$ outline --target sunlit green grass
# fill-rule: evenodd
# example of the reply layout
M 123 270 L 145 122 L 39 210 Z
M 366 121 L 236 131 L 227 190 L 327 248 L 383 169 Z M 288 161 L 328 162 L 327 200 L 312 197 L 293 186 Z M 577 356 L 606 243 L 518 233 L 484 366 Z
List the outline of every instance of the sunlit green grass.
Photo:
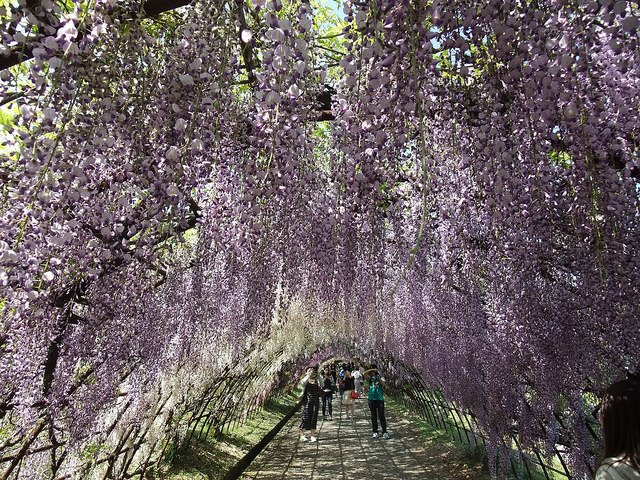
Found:
M 295 404 L 298 399 L 294 396 L 289 395 L 276 398 L 270 402 L 262 409 L 257 410 L 245 423 L 235 425 L 229 431 L 225 431 L 216 439 L 213 427 L 206 438 L 198 439 L 198 428 L 190 446 L 185 452 L 176 454 L 171 464 L 166 463 L 146 478 L 152 479 L 175 480 L 193 480 L 202 479 L 213 480 L 222 478 L 227 471 L 232 467 L 280 421 Z

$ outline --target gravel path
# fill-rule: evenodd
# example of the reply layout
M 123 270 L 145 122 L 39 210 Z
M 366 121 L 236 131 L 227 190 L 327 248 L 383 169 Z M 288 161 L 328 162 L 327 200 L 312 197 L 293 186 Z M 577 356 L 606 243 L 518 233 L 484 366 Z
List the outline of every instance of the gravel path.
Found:
M 334 399 L 334 421 L 323 421 L 321 414 L 318 423 L 318 441 L 314 443 L 300 441 L 298 429 L 299 415 L 295 416 L 248 468 L 242 478 L 259 480 L 312 479 L 324 480 L 383 479 L 432 479 L 437 480 L 484 479 L 489 477 L 480 464 L 465 458 L 460 449 L 450 445 L 429 441 L 412 425 L 409 417 L 403 410 L 388 402 L 387 420 L 390 439 L 373 439 L 367 400 L 357 400 L 355 421 L 346 418 L 338 400 Z

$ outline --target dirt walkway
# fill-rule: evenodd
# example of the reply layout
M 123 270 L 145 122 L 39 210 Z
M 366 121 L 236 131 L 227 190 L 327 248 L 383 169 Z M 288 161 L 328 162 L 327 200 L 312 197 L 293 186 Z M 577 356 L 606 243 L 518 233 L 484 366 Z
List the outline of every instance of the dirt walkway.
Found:
M 323 421 L 320 414 L 318 443 L 300 442 L 298 430 L 299 415 L 296 415 L 249 467 L 242 478 L 263 480 L 288 479 L 348 480 L 359 479 L 431 479 L 436 480 L 489 479 L 479 460 L 469 459 L 464 450 L 439 438 L 429 438 L 414 425 L 406 411 L 387 401 L 387 416 L 390 439 L 372 438 L 369 409 L 366 400 L 356 401 L 356 421 L 345 418 L 340 402 L 334 399 L 334 421 Z

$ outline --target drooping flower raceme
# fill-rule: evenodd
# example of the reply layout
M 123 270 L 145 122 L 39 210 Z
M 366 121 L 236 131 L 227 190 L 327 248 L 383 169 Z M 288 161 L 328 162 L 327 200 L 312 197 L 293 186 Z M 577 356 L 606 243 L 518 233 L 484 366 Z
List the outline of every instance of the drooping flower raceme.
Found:
M 243 402 L 259 402 L 305 367 L 335 355 L 410 365 L 430 384 L 473 413 L 495 443 L 515 430 L 524 445 L 553 451 L 561 432 L 569 432 L 568 462 L 578 478 L 588 471 L 589 436 L 584 401 L 600 386 L 638 367 L 638 179 L 639 89 L 638 8 L 630 2 L 488 1 L 345 2 L 343 53 L 326 44 L 309 1 L 200 2 L 145 20 L 141 2 L 119 0 L 65 5 L 44 1 L 3 8 L 1 52 L 33 56 L 31 61 L 3 72 L 0 93 L 10 112 L 0 152 L 0 425 L 12 433 L 7 452 L 29 451 L 29 446 L 78 449 L 99 439 L 117 448 L 110 435 L 153 421 L 148 404 L 154 398 L 183 398 L 182 405 L 212 402 L 216 377 L 243 370 L 266 381 L 247 389 Z M 317 122 L 327 69 L 333 80 L 333 122 Z M 75 475 L 80 461 L 56 461 L 44 448 L 28 464 L 35 474 L 40 458 L 53 463 L 47 468 Z

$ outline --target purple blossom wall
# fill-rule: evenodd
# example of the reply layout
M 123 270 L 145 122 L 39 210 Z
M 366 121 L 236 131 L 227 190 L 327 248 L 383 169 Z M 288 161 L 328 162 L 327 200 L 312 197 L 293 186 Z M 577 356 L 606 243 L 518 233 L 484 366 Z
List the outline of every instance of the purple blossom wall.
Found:
M 401 364 L 410 365 L 429 384 L 475 415 L 495 444 L 514 429 L 525 446 L 550 452 L 562 434 L 571 440 L 567 459 L 577 479 L 586 476 L 592 461 L 585 399 L 605 384 L 637 369 L 639 268 L 639 8 L 634 2 L 398 1 L 345 2 L 344 53 L 330 65 L 315 16 L 317 7 L 306 1 L 199 2 L 149 19 L 138 1 L 54 2 L 42 0 L 3 8 L 0 54 L 30 54 L 33 59 L 0 72 L 0 102 L 13 118 L 3 127 L 0 167 L 0 451 L 12 459 L 0 463 L 1 478 L 48 478 L 56 473 L 105 472 L 115 476 L 141 468 L 165 448 L 173 425 L 178 444 L 188 438 L 189 417 L 224 406 L 234 412 L 261 402 L 307 366 L 335 355 L 382 362 L 402 380 Z M 87 448 L 115 449 L 138 435 L 153 439 L 146 449 L 117 464 L 82 461 Z M 333 82 L 331 124 L 320 123 L 319 101 Z

